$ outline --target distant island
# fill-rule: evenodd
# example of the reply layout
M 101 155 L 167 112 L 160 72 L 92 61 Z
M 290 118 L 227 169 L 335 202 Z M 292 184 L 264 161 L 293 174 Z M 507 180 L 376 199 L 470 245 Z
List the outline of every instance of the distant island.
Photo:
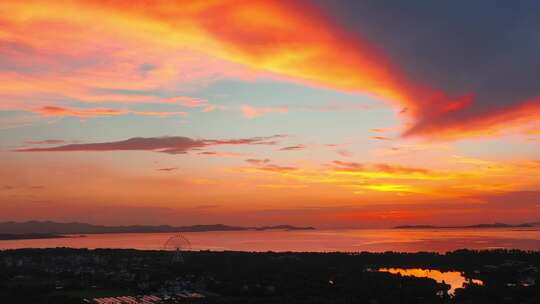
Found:
M 17 234 L 9 234 L 1 233 L 0 236 L 0 240 L 18 240 L 39 239 L 49 239 L 60 238 L 64 238 L 64 236 L 55 234 L 43 233 L 37 233 Z
M 407 225 L 397 226 L 392 229 L 453 229 L 476 228 L 522 228 L 533 227 L 538 226 L 538 223 L 532 223 L 514 224 L 496 223 L 491 224 L 480 224 L 460 226 L 446 226 L 424 225 Z
M 313 227 L 300 227 L 288 225 L 277 225 L 275 226 L 267 226 L 251 228 L 248 228 L 249 230 L 252 229 L 260 231 L 269 230 L 315 230 L 315 228 Z
M 298 227 L 290 225 L 284 225 L 253 227 L 232 226 L 220 224 L 181 226 L 160 225 L 156 226 L 146 225 L 112 226 L 95 225 L 91 224 L 74 222 L 70 223 L 61 223 L 49 221 L 31 221 L 27 222 L 6 222 L 0 223 L 0 234 L 11 235 L 43 236 L 49 236 L 49 238 L 56 235 L 75 234 L 96 234 L 119 233 L 149 233 L 172 232 L 195 232 L 228 231 L 251 231 L 284 230 L 288 231 L 299 230 L 313 230 L 316 228 L 310 227 Z

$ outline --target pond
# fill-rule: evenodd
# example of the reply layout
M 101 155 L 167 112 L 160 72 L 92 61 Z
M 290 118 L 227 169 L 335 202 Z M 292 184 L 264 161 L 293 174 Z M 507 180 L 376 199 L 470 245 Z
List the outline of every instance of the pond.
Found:
M 407 276 L 422 277 L 430 278 L 440 283 L 444 282 L 450 286 L 449 294 L 454 295 L 455 289 L 463 287 L 465 283 L 483 285 L 483 283 L 481 280 L 466 278 L 462 272 L 454 271 L 442 271 L 430 269 L 412 268 L 407 269 L 403 268 L 380 268 L 379 271 L 384 272 L 395 274 L 399 274 L 403 276 Z

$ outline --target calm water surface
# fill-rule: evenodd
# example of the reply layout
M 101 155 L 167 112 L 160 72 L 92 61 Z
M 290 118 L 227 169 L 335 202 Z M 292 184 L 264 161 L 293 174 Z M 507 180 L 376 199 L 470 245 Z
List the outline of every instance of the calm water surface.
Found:
M 440 283 L 444 282 L 450 286 L 449 294 L 454 294 L 456 288 L 460 288 L 464 286 L 465 283 L 470 283 L 479 285 L 483 285 L 482 281 L 475 279 L 468 279 L 460 272 L 454 271 L 450 271 L 442 272 L 438 270 L 425 269 L 417 268 L 406 269 L 400 268 L 382 268 L 378 271 L 388 272 L 394 274 L 399 274 L 405 276 L 424 277 L 433 279 Z
M 540 250 L 540 228 L 514 228 L 510 229 L 436 229 L 414 230 L 378 229 L 291 231 L 256 231 L 183 233 L 190 240 L 193 250 L 219 250 L 262 251 L 343 251 L 347 252 L 356 251 L 401 251 L 405 252 L 428 251 L 443 252 L 463 248 L 475 249 L 516 248 L 526 250 Z M 22 240 L 14 241 L 0 241 L 0 249 L 68 247 L 77 248 L 124 248 L 147 249 L 162 249 L 165 242 L 173 233 L 137 233 L 135 234 L 94 234 L 57 239 Z

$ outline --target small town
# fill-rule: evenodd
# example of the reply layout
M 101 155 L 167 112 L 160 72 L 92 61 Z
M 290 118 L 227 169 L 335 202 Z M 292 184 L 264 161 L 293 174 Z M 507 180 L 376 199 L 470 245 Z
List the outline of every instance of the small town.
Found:
M 109 249 L 78 249 L 56 248 L 52 249 L 25 249 L 0 251 L 0 303 L 118 304 L 235 303 L 348 303 L 353 300 L 382 304 L 400 299 L 405 303 L 472 303 L 481 298 L 492 297 L 494 303 L 534 303 L 540 295 L 540 288 L 536 283 L 540 278 L 539 265 L 540 253 L 511 250 L 474 251 L 460 250 L 444 254 L 430 253 L 399 253 L 395 252 L 375 253 L 269 253 L 195 251 L 187 252 L 157 250 L 153 251 Z M 443 273 L 450 270 L 458 271 L 467 279 L 462 286 L 452 286 L 453 282 L 380 271 L 384 267 L 399 267 L 403 269 L 437 269 Z

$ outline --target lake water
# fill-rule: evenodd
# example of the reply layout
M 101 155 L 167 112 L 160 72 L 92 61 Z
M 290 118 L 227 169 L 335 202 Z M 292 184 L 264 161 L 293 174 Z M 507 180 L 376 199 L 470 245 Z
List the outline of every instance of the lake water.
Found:
M 436 229 L 414 230 L 378 229 L 288 231 L 249 231 L 182 233 L 191 243 L 192 250 L 218 250 L 261 251 L 314 251 L 318 252 L 337 251 L 349 252 L 362 251 L 399 251 L 406 252 L 429 251 L 444 252 L 461 248 L 476 249 L 513 248 L 528 250 L 540 250 L 540 228 L 513 228 L 509 229 Z M 138 233 L 134 234 L 93 234 L 81 236 L 71 236 L 67 238 L 7 241 L 0 241 L 0 249 L 68 247 L 77 248 L 111 248 L 162 249 L 164 244 L 173 233 Z
M 454 294 L 456 288 L 460 288 L 464 286 L 465 283 L 470 283 L 479 285 L 483 285 L 482 281 L 475 279 L 469 279 L 464 276 L 463 273 L 455 271 L 442 271 L 429 269 L 413 268 L 408 269 L 398 268 L 382 268 L 378 271 L 393 273 L 391 274 L 399 274 L 403 276 L 407 276 L 422 277 L 430 278 L 440 283 L 444 282 L 450 286 L 449 294 Z

